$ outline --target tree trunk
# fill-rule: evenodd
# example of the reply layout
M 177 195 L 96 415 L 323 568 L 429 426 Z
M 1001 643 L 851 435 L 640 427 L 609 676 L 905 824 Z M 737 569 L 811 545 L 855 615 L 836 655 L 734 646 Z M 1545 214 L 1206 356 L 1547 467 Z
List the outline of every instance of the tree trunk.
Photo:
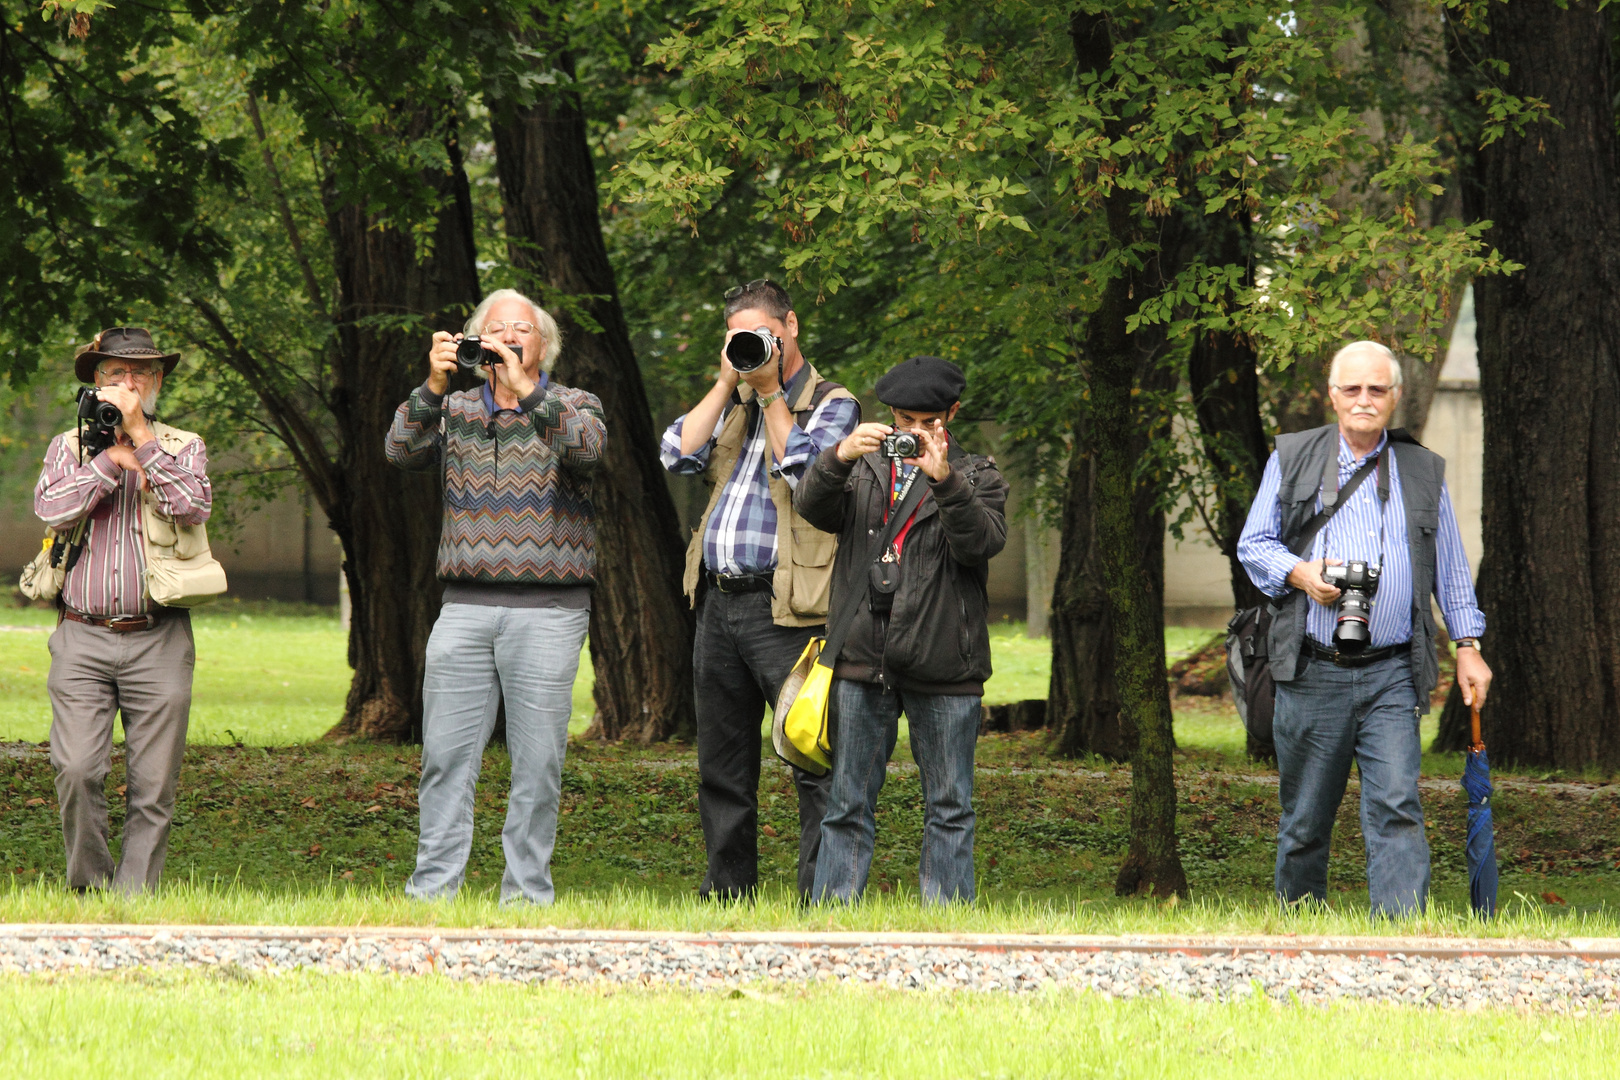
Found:
M 1259 409 L 1258 355 L 1247 336 L 1231 331 L 1206 331 L 1195 338 L 1189 358 L 1189 382 L 1200 427 L 1201 439 L 1210 469 L 1217 478 L 1219 499 L 1216 509 L 1217 544 L 1228 560 L 1235 611 L 1264 603 L 1264 594 L 1252 583 L 1237 556 L 1237 545 L 1270 450 Z M 1244 285 L 1252 285 L 1252 266 L 1247 219 L 1235 214 L 1206 220 L 1213 233 L 1205 258 L 1215 264 L 1249 266 Z M 1236 295 L 1227 295 L 1228 307 L 1237 307 Z
M 557 90 L 526 107 L 495 108 L 493 122 L 501 194 L 513 265 L 568 301 L 554 312 L 564 331 L 564 350 L 556 372 L 558 379 L 600 396 L 609 434 L 602 463 L 593 481 L 597 565 L 589 634 L 597 711 L 593 734 L 644 743 L 695 732 L 692 662 L 694 618 L 681 589 L 684 558 L 679 521 L 659 459 L 650 410 L 601 234 L 594 169 L 579 98 L 572 90 Z M 571 74 L 573 61 L 564 53 L 558 63 Z
M 1118 762 L 1129 758 L 1130 742 L 1121 726 L 1120 703 L 1113 675 L 1114 643 L 1094 521 L 1095 458 L 1077 430 L 1068 472 L 1058 571 L 1054 587 L 1050 623 L 1052 657 L 1047 715 L 1054 750 L 1063 757 L 1074 758 L 1094 753 Z
M 1509 133 L 1477 154 L 1478 202 L 1470 216 L 1495 222 L 1486 239 L 1526 270 L 1475 282 L 1484 421 L 1483 560 L 1479 592 L 1489 623 L 1484 650 L 1496 676 L 1483 717 L 1485 740 L 1497 760 L 1570 769 L 1620 765 L 1620 264 L 1620 217 L 1608 17 L 1590 0 L 1559 7 L 1553 0 L 1518 0 L 1491 8 L 1487 50 L 1508 67 L 1496 79 L 1509 94 L 1546 100 L 1554 123 L 1531 124 L 1521 136 Z
M 381 451 L 396 408 L 426 376 L 426 337 L 435 330 L 457 330 L 479 297 L 470 200 L 458 153 L 451 144 L 452 171 L 423 178 L 441 196 L 431 255 L 419 262 L 412 233 L 379 225 L 374 215 L 327 190 L 326 208 L 339 285 L 338 335 L 330 399 L 340 441 L 337 473 L 342 490 L 328 513 L 342 544 L 352 607 L 349 656 L 354 675 L 342 720 L 328 735 L 402 742 L 421 740 L 422 682 L 426 643 L 437 615 L 442 589 L 434 574 L 441 523 L 441 497 L 439 473 L 405 473 L 389 464 Z M 418 316 L 423 324 L 398 328 L 364 322 L 378 316 Z
M 1133 399 L 1140 359 L 1126 324 L 1160 278 L 1155 256 L 1144 253 L 1144 266 L 1126 268 L 1105 285 L 1099 305 L 1087 320 L 1085 349 L 1091 398 L 1090 433 L 1095 463 L 1094 520 L 1114 636 L 1114 673 L 1124 721 L 1133 732 L 1130 847 L 1116 882 L 1117 895 L 1187 895 L 1188 888 L 1175 833 L 1176 799 L 1172 762 L 1173 734 L 1165 667 L 1161 600 L 1155 607 L 1153 560 L 1140 546 L 1136 519 L 1138 454 L 1133 451 L 1141 429 Z M 1070 23 L 1079 70 L 1103 72 L 1113 56 L 1110 29 L 1103 17 L 1075 11 Z M 1104 201 L 1109 230 L 1115 243 L 1135 248 L 1140 238 L 1134 195 L 1116 186 Z M 1124 137 L 1123 123 L 1115 119 L 1104 124 L 1111 140 Z

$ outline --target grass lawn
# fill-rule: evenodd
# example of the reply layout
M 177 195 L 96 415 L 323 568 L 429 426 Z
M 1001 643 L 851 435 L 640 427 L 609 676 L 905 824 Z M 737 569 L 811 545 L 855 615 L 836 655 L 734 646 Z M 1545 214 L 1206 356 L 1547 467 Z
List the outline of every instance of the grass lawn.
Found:
M 402 907 L 397 890 L 414 859 L 419 749 L 313 742 L 337 719 L 346 685 L 342 635 L 332 618 L 224 605 L 197 616 L 198 666 L 192 740 L 183 774 L 165 878 L 177 888 L 143 907 L 61 894 L 61 844 L 49 763 L 43 748 L 12 745 L 0 758 L 0 861 L 12 888 L 0 887 L 0 918 L 202 918 L 207 921 L 500 923 L 528 918 L 490 905 L 503 866 L 499 837 L 510 763 L 501 747 L 486 752 L 468 880 L 461 901 L 436 908 Z M 987 929 L 1135 927 L 1263 929 L 1279 917 L 1269 897 L 1276 811 L 1275 773 L 1243 760 L 1241 729 L 1228 701 L 1184 696 L 1176 702 L 1178 809 L 1184 862 L 1198 903 L 1176 911 L 1112 897 L 1112 882 L 1127 838 L 1129 769 L 1102 761 L 1059 761 L 1048 756 L 1041 733 L 987 736 L 979 742 L 977 869 L 983 903 L 968 912 L 922 915 L 911 900 L 922 821 L 921 787 L 903 740 L 881 800 L 870 907 L 836 919 L 899 919 L 909 928 L 981 923 Z M 807 925 L 789 901 L 796 853 L 796 800 L 785 770 L 768 761 L 761 782 L 761 881 L 783 903 L 713 916 L 694 909 L 689 900 L 704 867 L 693 752 L 688 745 L 618 746 L 573 740 L 566 772 L 554 871 L 563 901 L 538 924 L 704 926 L 714 916 L 745 926 Z M 1493 931 L 1565 934 L 1614 934 L 1620 907 L 1620 799 L 1612 789 L 1526 783 L 1502 788 L 1495 800 L 1504 900 L 1516 914 Z M 0 740 L 40 741 L 48 730 L 45 633 L 25 629 L 0 632 Z M 1447 921 L 1466 906 L 1465 802 L 1450 781 L 1426 792 L 1438 908 L 1424 932 L 1470 933 L 1471 920 Z M 1313 924 L 1326 932 L 1350 932 L 1366 923 L 1363 851 L 1353 794 L 1341 809 L 1332 867 L 1335 910 Z M 993 634 L 997 668 L 991 701 L 1044 695 L 1048 642 L 1026 639 L 1017 624 L 1003 624 Z M 1174 630 L 1166 643 L 1183 653 L 1208 640 L 1211 632 Z M 1456 755 L 1429 756 L 1424 771 L 1441 780 L 1460 770 Z M 588 670 L 576 692 L 576 723 L 582 730 L 589 711 Z M 48 627 L 50 612 L 6 612 L 12 624 Z M 122 753 L 116 753 L 109 788 L 123 784 Z M 113 829 L 121 827 L 122 799 L 112 798 Z
M 1216 1006 L 1172 1001 L 1114 1002 L 1068 991 L 1021 998 L 793 988 L 742 993 L 616 992 L 458 984 L 439 977 L 311 976 L 264 978 L 222 972 L 205 975 L 141 975 L 0 981 L 0 1054 L 18 1074 L 38 1078 L 97 1076 L 455 1077 L 1037 1077 L 1286 1076 L 1475 1078 L 1479 1076 L 1610 1076 L 1620 1047 L 1620 1024 L 1498 1012 L 1458 1016 L 1387 1007 L 1291 1008 L 1260 1002 Z

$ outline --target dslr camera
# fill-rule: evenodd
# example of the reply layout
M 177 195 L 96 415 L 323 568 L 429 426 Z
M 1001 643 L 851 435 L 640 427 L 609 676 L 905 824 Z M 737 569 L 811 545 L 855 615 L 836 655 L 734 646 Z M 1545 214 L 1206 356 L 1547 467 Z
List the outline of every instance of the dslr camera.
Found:
M 80 441 L 81 453 L 93 456 L 115 445 L 117 439 L 116 428 L 122 421 L 122 412 L 116 405 L 100 398 L 97 388 L 93 386 L 81 386 L 77 393 L 77 419 L 80 425 Z
M 467 335 L 457 343 L 456 358 L 461 370 L 474 371 L 484 366 L 491 366 L 505 363 L 498 352 L 485 346 L 479 335 Z M 522 344 L 513 344 L 507 346 L 517 357 L 521 364 L 522 358 Z
M 908 431 L 896 431 L 884 437 L 881 450 L 883 456 L 892 460 L 920 457 L 922 450 L 921 438 L 915 433 Z
M 1324 581 L 1339 588 L 1341 592 L 1333 641 L 1336 649 L 1341 653 L 1351 655 L 1364 651 L 1370 642 L 1370 616 L 1381 568 L 1359 561 L 1351 561 L 1339 566 L 1325 566 L 1322 575 Z
M 734 369 L 740 373 L 752 372 L 762 366 L 781 350 L 782 340 L 774 335 L 767 327 L 762 326 L 749 331 L 743 331 L 732 336 L 725 346 L 725 354 Z

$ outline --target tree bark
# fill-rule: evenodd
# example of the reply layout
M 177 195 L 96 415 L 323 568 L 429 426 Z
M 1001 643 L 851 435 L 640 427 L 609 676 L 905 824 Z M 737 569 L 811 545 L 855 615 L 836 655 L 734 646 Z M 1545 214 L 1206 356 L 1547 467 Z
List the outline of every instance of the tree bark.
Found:
M 1483 714 L 1485 741 L 1498 760 L 1575 770 L 1620 765 L 1620 263 L 1620 210 L 1608 17 L 1590 0 L 1559 7 L 1555 0 L 1516 0 L 1491 7 L 1486 49 L 1508 68 L 1496 78 L 1511 95 L 1544 99 L 1555 122 L 1531 124 L 1521 136 L 1510 132 L 1478 153 L 1475 218 L 1495 222 L 1486 239 L 1526 270 L 1475 282 L 1484 424 L 1483 557 L 1479 593 L 1490 627 L 1483 642 L 1496 678 Z
M 553 311 L 564 331 L 564 349 L 556 373 L 559 380 L 600 396 L 610 437 L 592 488 L 596 519 L 596 574 L 589 633 L 597 713 L 591 732 L 603 738 L 645 743 L 695 732 L 692 657 L 694 618 L 680 586 L 685 562 L 679 520 L 664 476 L 647 398 L 601 233 L 594 169 L 579 97 L 571 90 L 558 88 L 528 107 L 496 105 L 492 113 L 498 174 L 512 264 L 567 302 Z M 557 61 L 571 75 L 574 63 L 565 51 Z
M 401 742 L 421 740 L 424 653 L 443 592 L 434 572 L 441 524 L 439 473 L 405 473 L 383 458 L 384 438 L 398 406 L 425 377 L 425 336 L 436 330 L 457 330 L 479 297 L 471 209 L 465 174 L 452 144 L 451 171 L 422 178 L 440 195 L 432 254 L 418 262 L 415 237 L 409 232 L 380 225 L 373 214 L 327 190 L 324 194 L 339 286 L 338 331 L 330 402 L 339 438 L 337 477 L 341 488 L 327 512 L 341 541 L 352 607 L 349 658 L 354 674 L 343 717 L 328 735 Z M 397 328 L 366 322 L 376 316 L 419 316 L 425 325 Z
M 1114 636 L 1114 673 L 1124 720 L 1133 732 L 1130 847 L 1115 884 L 1117 895 L 1186 896 L 1188 888 L 1175 833 L 1176 799 L 1172 762 L 1173 734 L 1165 667 L 1161 601 L 1156 608 L 1152 560 L 1140 547 L 1136 526 L 1137 458 L 1132 449 L 1140 429 L 1133 399 L 1140 359 L 1126 324 L 1159 279 L 1155 256 L 1144 255 L 1144 265 L 1123 270 L 1105 284 L 1098 307 L 1087 319 L 1085 355 L 1091 399 L 1089 415 L 1092 452 L 1095 458 L 1094 520 Z M 1079 70 L 1103 72 L 1112 58 L 1111 28 L 1103 17 L 1075 11 L 1069 22 Z M 1134 195 L 1117 186 L 1105 199 L 1106 220 L 1114 243 L 1135 248 L 1141 239 Z M 1104 125 L 1111 140 L 1124 137 L 1123 123 L 1113 119 Z

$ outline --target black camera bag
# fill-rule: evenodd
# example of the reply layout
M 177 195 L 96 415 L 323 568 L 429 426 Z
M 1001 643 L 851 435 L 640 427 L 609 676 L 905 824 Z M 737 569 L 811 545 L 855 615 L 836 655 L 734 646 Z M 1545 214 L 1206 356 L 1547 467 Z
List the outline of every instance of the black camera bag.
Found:
M 1271 603 L 1238 611 L 1228 623 L 1226 639 L 1226 666 L 1237 711 L 1254 743 L 1266 747 L 1273 746 L 1273 723 L 1275 704 L 1275 683 L 1269 663 L 1269 635 L 1275 612 Z M 1324 508 L 1309 521 L 1288 548 L 1303 559 L 1318 533 L 1368 476 L 1377 469 L 1382 458 L 1381 454 L 1368 460 L 1348 481 L 1332 500 L 1324 499 Z M 1336 456 L 1327 468 L 1337 470 Z

